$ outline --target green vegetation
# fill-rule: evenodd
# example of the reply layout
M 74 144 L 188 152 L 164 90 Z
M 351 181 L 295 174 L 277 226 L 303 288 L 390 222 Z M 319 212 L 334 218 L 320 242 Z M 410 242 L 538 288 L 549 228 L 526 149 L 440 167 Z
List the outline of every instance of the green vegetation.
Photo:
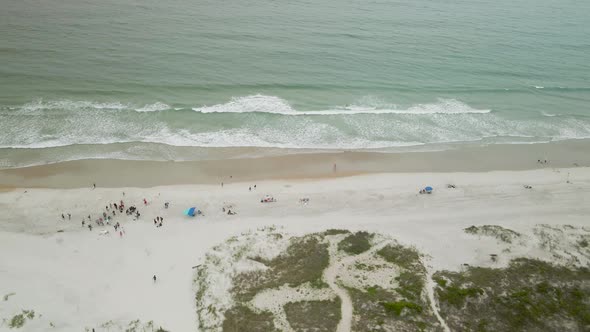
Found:
M 438 331 L 438 322 L 431 311 L 424 308 L 428 308 L 428 303 L 420 298 L 415 300 L 408 300 L 401 297 L 397 292 L 381 288 L 378 286 L 372 286 L 363 291 L 352 288 L 347 289 L 351 297 L 354 308 L 354 313 L 358 318 L 353 323 L 352 331 L 364 332 L 384 330 L 417 331 L 424 331 L 422 330 L 434 331 Z
M 463 272 L 438 271 L 432 279 L 437 280 L 448 279 L 448 283 L 439 283 L 435 293 L 441 309 L 441 314 L 451 329 L 467 331 L 533 331 L 550 330 L 579 331 L 586 330 L 590 325 L 590 281 L 590 271 L 587 267 L 573 270 L 561 266 L 557 266 L 541 261 L 522 258 L 513 260 L 506 269 L 470 268 Z
M 332 301 L 308 301 L 291 303 L 287 303 L 284 307 L 288 322 L 295 331 L 301 331 L 330 332 L 335 331 L 338 324 L 341 318 L 341 303 L 339 297 Z
M 356 255 L 364 252 L 370 249 L 371 247 L 370 241 L 374 235 L 367 232 L 357 232 L 348 236 L 338 243 L 338 249 L 345 252 L 349 254 Z
M 434 281 L 441 287 L 445 287 L 447 284 L 447 280 L 446 280 L 442 278 L 433 278 Z
M 329 286 L 322 280 L 322 275 L 329 262 L 328 244 L 321 242 L 322 236 L 314 234 L 303 237 L 292 239 L 290 244 L 284 253 L 271 260 L 266 260 L 259 258 L 254 259 L 267 266 L 266 270 L 242 273 L 234 277 L 234 287 L 232 291 L 234 298 L 239 304 L 225 313 L 225 319 L 223 323 L 223 331 L 270 331 L 275 330 L 272 313 L 256 313 L 243 304 L 253 299 L 256 294 L 267 289 L 277 288 L 286 284 L 293 288 L 309 282 L 310 286 L 314 288 L 325 288 Z M 299 313 L 308 309 L 308 306 L 291 306 L 291 317 L 298 317 Z M 310 304 L 311 308 L 315 308 L 315 304 Z M 197 292 L 197 297 L 202 295 Z M 304 318 L 300 324 L 304 324 Z
M 420 261 L 420 255 L 418 251 L 412 248 L 407 248 L 400 245 L 388 245 L 377 251 L 377 254 L 387 261 L 391 263 L 395 264 L 402 268 L 410 270 L 417 270 L 424 271 L 423 267 Z
M 377 293 L 378 288 L 377 286 L 374 286 L 367 288 L 366 291 L 368 295 L 375 296 Z
M 11 329 L 14 328 L 20 328 L 24 326 L 27 320 L 31 320 L 35 318 L 35 312 L 32 310 L 22 310 L 22 312 L 12 317 L 8 323 L 8 325 Z
M 329 285 L 326 283 L 320 278 L 317 279 L 312 281 L 311 280 L 310 285 L 311 287 L 317 289 L 329 288 Z
M 329 258 L 328 245 L 320 242 L 320 239 L 316 235 L 299 238 L 295 238 L 287 249 L 285 253 L 269 261 L 265 262 L 268 268 L 268 270 L 243 273 L 238 275 L 234 278 L 234 287 L 232 291 L 235 295 L 237 300 L 245 302 L 249 301 L 259 292 L 265 289 L 270 289 L 279 287 L 286 284 L 292 287 L 298 286 L 307 282 L 311 282 L 313 286 L 323 287 L 322 277 L 323 271 L 329 264 Z
M 19 314 L 18 314 L 12 317 L 9 323 L 9 327 L 12 328 L 20 328 L 25 325 L 26 319 L 23 313 Z
M 324 234 L 327 236 L 333 235 L 346 234 L 351 233 L 347 230 L 337 229 L 329 229 L 324 232 Z
M 467 288 L 451 287 L 447 287 L 443 289 L 445 290 L 439 293 L 439 297 L 440 301 L 446 302 L 457 307 L 461 307 L 464 305 L 465 301 L 468 297 L 476 297 L 484 294 L 483 289 L 479 288 Z
M 383 306 L 387 312 L 389 312 L 393 313 L 397 316 L 400 316 L 402 312 L 405 309 L 409 309 L 406 311 L 417 313 L 421 313 L 423 309 L 421 306 L 411 302 L 403 301 L 399 301 L 397 302 L 386 302 L 382 303 Z
M 395 278 L 398 282 L 399 286 L 394 290 L 405 298 L 411 300 L 420 300 L 422 292 L 424 288 L 424 276 L 408 271 L 403 271 L 399 276 Z
M 245 306 L 239 305 L 225 312 L 225 319 L 223 323 L 222 330 L 225 332 L 240 332 L 244 331 L 253 332 L 278 332 L 273 323 L 273 315 L 269 312 L 257 313 Z
M 465 233 L 476 235 L 482 235 L 494 237 L 501 241 L 507 243 L 511 243 L 522 236 L 521 234 L 512 230 L 504 228 L 500 226 L 494 225 L 485 225 L 481 226 L 471 226 L 464 229 Z

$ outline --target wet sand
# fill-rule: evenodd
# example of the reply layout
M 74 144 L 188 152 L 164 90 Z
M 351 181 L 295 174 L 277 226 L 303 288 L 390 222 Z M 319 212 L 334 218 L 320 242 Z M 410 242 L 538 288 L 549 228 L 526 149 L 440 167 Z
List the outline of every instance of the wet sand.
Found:
M 242 181 L 254 181 L 284 179 L 325 178 L 374 173 L 457 172 L 485 172 L 497 170 L 526 170 L 542 168 L 553 168 L 590 166 L 590 140 L 574 140 L 542 144 L 498 145 L 479 147 L 465 147 L 445 151 L 388 153 L 370 152 L 308 153 L 253 158 L 189 161 L 145 161 L 98 159 L 69 161 L 45 165 L 0 170 L 0 188 L 12 188 L 16 187 L 73 188 L 90 187 L 94 182 L 100 187 L 150 187 L 162 185 L 195 184 L 215 184 Z M 548 164 L 538 164 L 539 159 L 548 161 Z

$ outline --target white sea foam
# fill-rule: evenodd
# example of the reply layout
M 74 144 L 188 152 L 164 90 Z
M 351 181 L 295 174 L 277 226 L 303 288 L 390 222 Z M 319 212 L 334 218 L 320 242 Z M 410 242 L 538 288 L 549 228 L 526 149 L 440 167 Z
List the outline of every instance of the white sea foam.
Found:
M 154 112 L 167 110 L 172 108 L 170 106 L 164 103 L 160 102 L 158 102 L 151 104 L 147 104 L 142 107 L 134 109 L 138 112 Z
M 236 97 L 232 98 L 228 103 L 193 108 L 194 111 L 201 113 L 268 113 L 294 116 L 311 115 L 341 115 L 364 114 L 483 114 L 492 112 L 488 109 L 475 109 L 464 103 L 453 99 L 441 99 L 439 102 L 430 104 L 418 104 L 405 109 L 385 108 L 377 106 L 372 103 L 348 105 L 327 110 L 309 111 L 298 111 L 292 108 L 287 101 L 275 96 L 253 95 L 254 96 Z M 396 105 L 384 105 L 390 107 Z
M 129 108 L 130 105 L 119 102 L 104 102 L 82 101 L 63 100 L 49 101 L 43 101 L 41 98 L 32 102 L 23 105 L 17 108 L 27 112 L 32 112 L 42 110 L 64 109 L 65 110 L 88 109 L 90 108 L 95 109 L 111 109 L 118 110 L 125 109 Z
M 175 112 L 169 105 L 159 102 L 138 107 L 120 103 L 106 103 L 63 101 L 37 101 L 21 106 L 28 112 L 8 111 L 6 118 L 0 113 L 0 148 L 45 148 L 87 144 L 92 145 L 135 142 L 156 143 L 182 147 L 252 147 L 269 148 L 337 150 L 383 149 L 400 147 L 483 140 L 491 144 L 540 140 L 544 141 L 562 139 L 590 137 L 590 123 L 587 119 L 548 113 L 529 119 L 510 119 L 499 113 L 476 109 L 462 102 L 450 99 L 400 108 L 373 97 L 362 98 L 350 106 L 324 111 L 310 111 L 304 112 L 295 110 L 284 100 L 278 97 L 257 95 L 235 98 L 227 103 L 199 109 L 199 113 L 179 112 L 173 116 L 181 120 L 169 122 L 165 118 L 149 116 L 148 114 L 165 110 Z M 308 114 L 337 115 L 325 118 L 317 117 L 269 116 L 246 117 L 241 121 L 222 126 L 201 115 L 212 112 L 225 113 L 242 113 L 261 112 L 291 115 Z M 106 112 L 86 110 L 78 112 L 79 107 L 93 108 L 124 109 L 132 113 L 118 111 Z M 56 116 L 51 112 L 47 113 L 33 111 L 53 108 L 72 110 Z M 400 114 L 386 117 L 370 115 L 379 113 Z M 370 114 L 366 116 L 338 116 L 344 114 Z M 133 117 L 134 111 L 147 113 L 146 115 Z
M 111 110 L 134 110 L 138 112 L 156 112 L 171 109 L 169 105 L 161 102 L 157 102 L 140 106 L 134 105 L 130 103 L 115 102 L 105 102 L 87 101 L 81 100 L 77 101 L 64 99 L 65 100 L 54 100 L 46 101 L 42 99 L 38 99 L 34 101 L 20 106 L 9 107 L 10 109 L 17 110 L 21 110 L 25 112 L 32 112 L 46 110 L 63 110 L 74 111 L 82 109 Z

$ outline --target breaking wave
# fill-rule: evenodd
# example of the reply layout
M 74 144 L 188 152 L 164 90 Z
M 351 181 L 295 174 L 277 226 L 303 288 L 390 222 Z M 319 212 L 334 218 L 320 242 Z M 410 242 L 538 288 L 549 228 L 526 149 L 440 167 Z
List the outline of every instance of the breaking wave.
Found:
M 484 110 L 474 109 L 463 103 L 453 99 L 441 99 L 438 103 L 426 104 L 418 104 L 405 109 L 397 109 L 393 104 L 369 105 L 348 105 L 327 110 L 309 111 L 297 111 L 290 106 L 287 101 L 275 96 L 255 95 L 250 96 L 233 98 L 227 103 L 210 106 L 196 107 L 191 109 L 200 113 L 266 113 L 286 115 L 340 115 L 363 114 L 467 114 L 471 113 L 476 114 L 481 114 L 488 113 L 492 110 Z
M 325 110 L 296 110 L 285 100 L 276 96 L 252 95 L 233 98 L 227 102 L 211 106 L 195 107 L 157 102 L 142 104 L 115 102 L 73 101 L 69 100 L 51 101 L 38 100 L 20 106 L 0 107 L 0 147 L 21 149 L 63 147 L 72 145 L 102 145 L 141 142 L 183 147 L 251 147 L 305 149 L 373 149 L 480 141 L 503 143 L 520 142 L 539 142 L 590 137 L 590 118 L 547 113 L 526 118 L 511 118 L 505 113 L 476 108 L 455 99 L 442 99 L 432 103 L 398 106 L 369 96 L 349 105 L 332 107 Z

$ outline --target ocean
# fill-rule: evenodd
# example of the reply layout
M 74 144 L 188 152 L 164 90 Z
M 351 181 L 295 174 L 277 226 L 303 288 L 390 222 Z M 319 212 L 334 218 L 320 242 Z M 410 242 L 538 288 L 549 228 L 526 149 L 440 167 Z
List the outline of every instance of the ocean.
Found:
M 234 0 L 108 1 L 68 0 L 52 2 L 2 0 L 0 14 L 0 167 L 14 167 L 90 158 L 188 160 L 309 151 L 371 150 L 387 152 L 453 148 L 466 144 L 538 143 L 590 137 L 590 1 L 569 0 L 476 0 L 327 0 L 305 1 L 267 0 Z

